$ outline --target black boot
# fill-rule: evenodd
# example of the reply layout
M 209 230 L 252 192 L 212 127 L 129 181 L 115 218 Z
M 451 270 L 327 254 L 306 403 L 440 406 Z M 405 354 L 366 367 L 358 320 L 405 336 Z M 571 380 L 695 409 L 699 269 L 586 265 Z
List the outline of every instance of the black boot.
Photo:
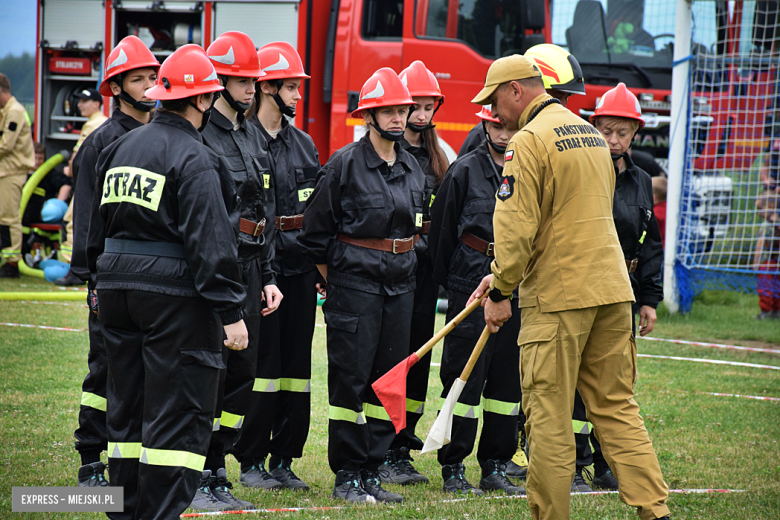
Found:
M 231 510 L 248 510 L 255 509 L 255 505 L 250 502 L 238 499 L 230 491 L 233 487 L 232 483 L 227 478 L 226 470 L 223 468 L 217 469 L 216 478 L 211 481 L 211 491 L 214 497 L 229 506 Z
M 382 488 L 378 472 L 362 469 L 360 473 L 361 478 L 365 492 L 376 499 L 379 502 L 383 502 L 400 503 L 404 500 L 402 495 L 390 492 Z
M 368 494 L 364 488 L 360 473 L 356 471 L 353 472 L 341 470 L 337 472 L 333 493 L 333 497 L 354 503 L 376 503 L 374 496 Z
M 20 275 L 17 263 L 13 262 L 5 262 L 0 268 L 0 278 L 20 278 Z
M 413 480 L 412 484 L 423 483 L 429 483 L 429 479 L 425 476 L 418 472 L 416 468 L 411 463 L 414 459 L 410 456 L 409 448 L 405 447 L 401 447 L 396 452 L 396 463 L 401 470 Z
M 307 491 L 311 488 L 299 478 L 291 469 L 292 459 L 282 459 L 273 455 L 269 458 L 269 467 L 271 476 L 285 487 L 289 489 L 301 491 Z
M 574 478 L 571 487 L 571 492 L 576 493 L 592 493 L 593 489 L 589 486 L 583 475 L 583 471 L 588 471 L 583 468 L 578 467 L 576 469 Z
M 599 489 L 616 491 L 620 488 L 617 480 L 612 472 L 610 468 L 607 467 L 606 469 L 600 472 L 597 472 L 592 481 L 593 487 Z
M 391 450 L 386 451 L 385 461 L 379 466 L 379 472 L 382 483 L 404 485 L 413 484 L 414 480 L 412 476 L 406 473 L 405 468 L 399 463 L 398 450 Z
M 109 486 L 109 482 L 105 478 L 104 474 L 106 467 L 104 463 L 100 462 L 95 462 L 93 463 L 84 465 L 79 468 L 78 477 L 78 487 L 105 487 Z
M 510 482 L 506 475 L 506 467 L 505 463 L 495 460 L 487 460 L 482 469 L 482 478 L 480 481 L 480 489 L 487 491 L 503 491 L 507 494 L 512 495 L 516 495 L 525 494 L 525 489 L 521 487 L 516 486 Z
M 442 475 L 444 482 L 443 487 L 443 491 L 448 493 L 461 494 L 484 495 L 483 491 L 472 486 L 465 478 L 465 466 L 461 463 L 455 463 L 457 464 L 445 465 L 442 466 Z

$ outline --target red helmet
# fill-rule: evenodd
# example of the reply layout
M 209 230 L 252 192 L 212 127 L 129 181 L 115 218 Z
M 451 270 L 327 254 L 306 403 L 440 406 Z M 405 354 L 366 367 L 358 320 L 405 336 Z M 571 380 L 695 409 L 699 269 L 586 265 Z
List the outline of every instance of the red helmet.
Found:
M 363 110 L 389 106 L 402 105 L 415 105 L 408 90 L 401 81 L 397 74 L 390 68 L 384 67 L 377 70 L 364 84 L 361 90 L 357 109 L 352 112 L 352 117 L 356 118 L 360 117 Z
M 594 124 L 595 119 L 601 116 L 606 116 L 621 117 L 638 121 L 640 130 L 644 127 L 645 123 L 642 117 L 640 105 L 635 95 L 626 89 L 626 85 L 621 82 L 614 88 L 608 91 L 602 96 L 598 102 L 593 115 L 589 117 L 590 124 Z
M 258 78 L 265 75 L 260 66 L 254 44 L 247 34 L 237 31 L 229 31 L 219 36 L 209 47 L 206 53 L 214 66 L 218 75 Z
M 166 59 L 160 68 L 155 86 L 147 90 L 145 94 L 149 99 L 158 100 L 174 100 L 223 90 L 219 83 L 217 72 L 202 47 L 195 44 L 183 45 Z
M 399 74 L 401 81 L 408 89 L 411 96 L 431 96 L 443 102 L 444 98 L 436 78 L 425 66 L 422 61 L 417 60 Z
M 109 79 L 129 70 L 143 68 L 153 68 L 158 71 L 160 64 L 153 54 L 139 38 L 131 35 L 123 38 L 111 52 L 106 61 L 104 72 L 104 78 L 99 87 L 99 91 L 103 96 L 110 97 L 114 94 L 110 90 Z
M 497 123 L 501 123 L 499 119 L 492 117 L 492 107 L 489 103 L 488 105 L 483 105 L 481 109 L 476 115 L 483 120 L 492 122 Z
M 265 74 L 261 81 L 295 78 L 307 79 L 311 77 L 305 73 L 301 58 L 295 48 L 290 43 L 279 41 L 266 44 L 256 53 Z

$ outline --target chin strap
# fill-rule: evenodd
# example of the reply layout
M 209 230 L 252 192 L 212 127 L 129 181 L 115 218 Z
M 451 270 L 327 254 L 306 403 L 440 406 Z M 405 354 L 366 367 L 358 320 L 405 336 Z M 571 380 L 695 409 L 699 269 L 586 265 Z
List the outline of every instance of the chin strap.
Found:
M 252 103 L 245 103 L 236 101 L 229 92 L 226 88 L 220 92 L 222 96 L 231 108 L 237 112 L 239 122 L 245 118 L 245 113 L 250 107 Z M 226 76 L 221 76 L 223 80 L 223 86 L 226 86 L 229 78 Z
M 372 117 L 372 122 L 368 124 L 377 130 L 381 137 L 389 141 L 397 142 L 402 140 L 404 136 L 404 130 L 394 131 L 387 131 L 382 129 L 375 123 L 376 119 L 374 109 L 368 109 L 368 110 Z
M 487 130 L 487 125 L 485 120 L 482 121 L 483 129 L 485 132 L 486 140 L 490 147 L 497 153 L 503 155 L 506 153 L 506 145 L 502 146 L 497 144 L 493 142 Z
M 437 125 L 431 124 L 437 112 L 443 103 L 443 99 L 440 99 L 431 117 L 431 122 L 426 125 L 422 126 L 411 123 L 407 120 L 406 127 L 413 131 L 417 133 L 421 133 L 429 129 L 434 129 Z M 411 116 L 412 110 L 410 112 L 409 119 Z
M 624 153 L 616 155 L 612 155 L 611 153 L 611 157 L 613 162 L 617 162 L 619 160 L 627 157 L 629 153 L 625 152 Z
M 123 89 L 123 83 L 125 76 L 125 72 L 117 76 L 118 81 L 110 81 L 115 83 L 120 87 L 121 91 L 117 97 L 137 110 L 143 112 L 149 112 L 155 108 L 157 104 L 156 101 L 139 101 L 135 99 Z
M 220 92 L 213 92 L 212 102 L 208 109 L 202 112 L 202 120 L 201 125 L 197 128 L 198 132 L 202 132 L 206 127 L 210 119 L 211 113 L 214 107 L 215 102 L 219 97 Z M 199 107 L 189 99 L 188 99 L 187 103 L 198 111 L 200 111 Z
M 295 108 L 286 105 L 279 94 L 284 84 L 284 79 L 278 79 L 276 83 L 277 91 L 272 97 L 276 103 L 281 113 L 291 118 L 294 118 L 296 114 Z

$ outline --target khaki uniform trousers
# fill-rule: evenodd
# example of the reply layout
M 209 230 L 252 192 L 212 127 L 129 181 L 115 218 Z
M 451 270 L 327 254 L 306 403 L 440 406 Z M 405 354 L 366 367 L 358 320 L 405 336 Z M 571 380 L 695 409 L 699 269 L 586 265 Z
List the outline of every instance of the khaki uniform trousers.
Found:
M 72 199 L 64 216 L 63 215 L 63 220 L 66 224 L 65 231 L 66 236 L 60 247 L 58 258 L 61 261 L 70 263 L 73 251 L 73 200 L 76 198 Z
M 22 241 L 22 228 L 20 212 L 22 189 L 27 179 L 26 173 L 0 177 L 0 241 L 2 245 L 2 258 L 0 264 L 6 262 L 17 262 L 21 259 Z
M 654 450 L 633 396 L 636 377 L 636 346 L 631 327 L 631 302 L 625 302 L 582 309 L 548 313 L 542 313 L 538 307 L 522 308 L 522 326 L 519 339 L 523 408 L 527 417 L 526 430 L 530 445 L 530 455 L 527 488 L 530 509 L 535 520 L 569 520 L 570 487 L 575 473 L 575 440 L 571 424 L 575 386 L 579 391 L 605 457 L 620 484 L 619 496 L 624 503 L 637 508 L 638 515 L 643 520 L 659 518 L 670 513 L 665 504 L 668 494 Z

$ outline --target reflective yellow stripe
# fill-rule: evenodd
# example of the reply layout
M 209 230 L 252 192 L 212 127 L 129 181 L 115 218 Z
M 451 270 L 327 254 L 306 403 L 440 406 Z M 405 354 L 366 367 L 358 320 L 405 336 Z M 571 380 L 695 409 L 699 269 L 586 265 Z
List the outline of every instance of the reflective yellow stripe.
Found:
M 431 194 L 430 200 L 429 207 L 432 207 L 433 202 L 434 204 L 435 195 L 433 194 Z
M 217 431 L 220 429 L 221 419 L 220 417 L 215 417 L 213 424 L 212 431 Z
M 458 402 L 456 402 L 453 411 L 454 415 L 461 417 L 473 419 L 478 419 L 480 415 L 481 411 L 480 406 L 473 406 Z M 445 398 L 440 398 L 439 411 L 440 411 L 445 401 Z
M 108 458 L 132 458 L 136 459 L 140 457 L 142 446 L 140 442 L 112 442 L 108 441 Z
M 279 381 L 279 390 L 282 391 L 294 392 L 311 393 L 310 380 L 306 379 L 282 378 Z
M 226 427 L 236 429 L 240 429 L 243 423 L 244 416 L 238 415 L 223 411 L 220 420 L 220 425 Z
M 47 196 L 46 195 L 46 190 L 40 187 L 37 187 L 33 189 L 33 194 L 43 197 Z
M 364 403 L 363 407 L 364 407 L 365 416 L 380 420 L 391 421 L 388 414 L 384 407 L 375 405 L 368 403 Z
M 140 462 L 151 465 L 164 466 L 185 467 L 202 473 L 205 463 L 205 456 L 185 451 L 154 449 L 142 447 L 141 451 Z
M 89 407 L 105 412 L 106 410 L 106 398 L 101 397 L 95 394 L 86 392 L 82 392 L 81 405 Z
M 280 385 L 280 379 L 268 379 L 256 378 L 253 387 L 253 391 L 260 392 L 278 392 Z
M 504 402 L 502 401 L 484 398 L 483 401 L 483 411 L 491 413 L 510 416 L 519 416 L 519 403 Z
M 646 237 L 646 231 L 643 231 L 642 235 L 639 241 L 640 244 L 644 244 L 643 243 Z
M 573 430 L 575 434 L 589 434 L 591 430 L 591 426 L 589 422 L 585 421 L 586 422 L 580 421 L 572 420 L 572 424 Z
M 366 415 L 364 411 L 358 412 L 344 408 L 332 406 L 329 406 L 329 419 L 356 423 L 357 424 L 366 424 Z
M 407 398 L 406 401 L 406 411 L 412 413 L 419 414 L 419 415 L 423 414 L 424 408 L 424 401 L 418 401 Z
M 18 255 L 21 254 L 21 251 L 9 250 L 10 249 L 5 249 L 2 251 L 3 255 L 8 256 Z

